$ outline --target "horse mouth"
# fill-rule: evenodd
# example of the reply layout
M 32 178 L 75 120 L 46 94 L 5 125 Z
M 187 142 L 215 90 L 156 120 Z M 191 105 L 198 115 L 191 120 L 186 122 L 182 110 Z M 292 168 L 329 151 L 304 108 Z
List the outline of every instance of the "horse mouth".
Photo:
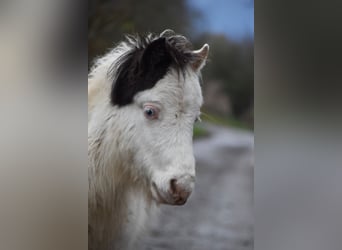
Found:
M 187 199 L 182 199 L 178 197 L 174 197 L 170 195 L 169 199 L 165 198 L 159 190 L 156 184 L 153 181 L 152 186 L 152 193 L 153 201 L 154 199 L 157 203 L 159 206 L 159 204 L 174 205 L 178 206 L 183 205 L 186 203 Z
M 159 204 L 169 204 L 171 203 L 167 201 L 162 195 L 159 191 L 156 184 L 153 181 L 152 186 L 154 192 L 152 192 L 152 196 L 155 201 Z

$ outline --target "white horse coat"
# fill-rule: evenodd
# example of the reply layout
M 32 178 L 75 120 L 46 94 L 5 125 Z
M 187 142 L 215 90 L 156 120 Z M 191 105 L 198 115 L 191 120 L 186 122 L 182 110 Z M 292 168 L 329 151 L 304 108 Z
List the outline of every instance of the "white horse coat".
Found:
M 97 250 L 108 249 L 134 249 L 136 241 L 145 227 L 147 221 L 159 204 L 183 205 L 194 188 L 195 172 L 195 163 L 193 155 L 192 142 L 193 124 L 200 114 L 200 108 L 203 101 L 199 80 L 200 70 L 204 65 L 208 54 L 209 46 L 205 44 L 200 50 L 194 51 L 189 49 L 190 42 L 184 37 L 167 30 L 159 36 L 150 36 L 143 38 L 134 38 L 130 37 L 103 57 L 97 60 L 89 75 L 88 94 L 88 122 L 89 220 L 89 249 Z

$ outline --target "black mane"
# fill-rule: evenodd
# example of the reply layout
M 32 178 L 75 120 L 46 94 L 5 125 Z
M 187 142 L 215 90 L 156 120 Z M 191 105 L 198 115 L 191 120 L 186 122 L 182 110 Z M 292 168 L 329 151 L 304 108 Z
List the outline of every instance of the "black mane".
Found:
M 127 36 L 125 43 L 131 48 L 126 52 L 113 64 L 109 73 L 115 76 L 113 81 L 111 93 L 111 103 L 114 105 L 123 106 L 132 103 L 134 97 L 138 92 L 153 88 L 157 82 L 165 76 L 171 67 L 185 75 L 185 69 L 188 64 L 196 60 L 196 56 L 192 52 L 192 45 L 184 36 L 176 35 L 170 31 L 161 36 L 153 36 L 151 35 L 143 37 L 137 36 Z

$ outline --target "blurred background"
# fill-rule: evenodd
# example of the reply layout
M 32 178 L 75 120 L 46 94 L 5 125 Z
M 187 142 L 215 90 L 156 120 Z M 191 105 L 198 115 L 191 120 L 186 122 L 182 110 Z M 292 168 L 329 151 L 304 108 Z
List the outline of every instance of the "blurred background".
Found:
M 87 249 L 88 198 L 87 143 L 87 73 L 90 61 L 87 57 L 87 42 L 90 58 L 99 55 L 122 39 L 123 33 L 133 28 L 124 28 L 122 20 L 133 20 L 135 30 L 159 32 L 167 27 L 189 36 L 196 45 L 200 35 L 221 36 L 222 41 L 229 42 L 237 48 L 242 48 L 243 41 L 255 41 L 255 135 L 259 145 L 252 151 L 254 135 L 249 129 L 236 129 L 244 117 L 233 113 L 217 116 L 224 119 L 229 126 L 220 126 L 204 121 L 211 135 L 194 140 L 197 165 L 197 185 L 187 204 L 182 207 L 162 207 L 162 216 L 152 227 L 141 249 L 238 249 L 283 250 L 341 250 L 342 215 L 342 179 L 341 91 L 341 1 L 292 1 L 268 0 L 255 3 L 255 37 L 253 37 L 253 4 L 249 1 L 171 1 L 156 1 L 152 7 L 147 7 L 150 1 L 90 1 L 89 6 L 82 0 L 13 0 L 0 2 L 0 54 L 0 115 L 0 172 L 0 249 L 31 250 Z M 225 66 L 234 58 L 235 64 L 241 54 L 226 44 L 221 53 L 227 53 L 232 58 L 224 57 L 223 67 L 237 79 L 236 72 Z M 214 55 L 217 46 L 208 40 L 211 46 L 210 62 L 204 70 L 204 85 L 209 84 L 209 70 L 216 62 L 220 54 Z M 164 18 L 149 24 L 146 30 L 139 26 L 162 14 Z M 95 52 L 95 39 L 109 44 L 101 46 L 101 51 Z M 191 15 L 187 23 L 182 15 L 183 6 Z M 254 174 L 251 162 L 255 153 L 257 166 Z M 236 86 L 234 80 L 225 82 L 227 87 Z M 254 224 L 250 208 L 254 199 Z M 169 16 L 167 12 L 176 13 L 177 19 Z M 252 200 L 253 179 L 255 175 L 254 195 Z M 255 227 L 255 245 L 253 241 L 253 223 Z M 103 40 L 104 34 L 113 38 Z M 110 20 L 116 20 L 109 29 Z M 103 22 L 93 21 L 96 16 Z M 215 111 L 205 111 L 213 116 Z
M 149 0 L 90 0 L 88 10 L 88 69 L 96 57 L 103 55 L 122 40 L 125 34 L 136 34 L 159 33 L 166 29 L 171 29 L 189 38 L 196 50 L 206 43 L 210 44 L 210 53 L 208 62 L 203 71 L 203 85 L 204 105 L 202 109 L 202 123 L 196 123 L 194 130 L 194 150 L 197 167 L 196 188 L 187 204 L 181 207 L 162 206 L 162 215 L 151 223 L 151 227 L 144 239 L 141 249 L 179 249 L 190 250 L 253 249 L 253 220 L 252 211 L 253 197 L 254 137 L 253 133 L 254 125 L 254 2 L 250 0 L 175 0 L 171 1 Z

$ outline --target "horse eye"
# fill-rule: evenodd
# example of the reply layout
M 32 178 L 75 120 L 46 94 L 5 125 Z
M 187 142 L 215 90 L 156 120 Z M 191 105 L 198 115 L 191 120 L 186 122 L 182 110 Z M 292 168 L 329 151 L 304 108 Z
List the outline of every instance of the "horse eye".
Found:
M 158 113 L 159 113 L 158 109 L 152 106 L 148 105 L 147 104 L 144 108 L 144 114 L 146 118 L 151 120 L 152 119 L 157 119 L 158 117 Z
M 149 116 L 153 116 L 155 112 L 154 111 L 154 110 L 150 108 L 151 109 L 148 109 L 144 112 Z

